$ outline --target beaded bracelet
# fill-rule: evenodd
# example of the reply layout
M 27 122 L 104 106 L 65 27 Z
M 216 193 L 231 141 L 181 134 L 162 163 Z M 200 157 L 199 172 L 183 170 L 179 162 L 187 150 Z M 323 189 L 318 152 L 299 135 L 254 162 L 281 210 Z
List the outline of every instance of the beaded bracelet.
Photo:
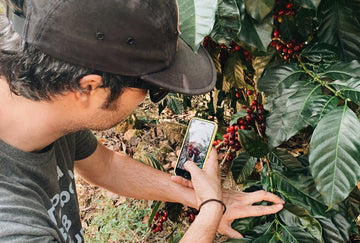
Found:
M 223 205 L 224 208 L 223 213 L 224 215 L 226 211 L 226 206 L 221 200 L 215 199 L 209 199 L 204 201 L 200 204 L 199 209 L 200 212 L 201 207 L 205 204 L 209 202 L 214 201 L 219 203 Z

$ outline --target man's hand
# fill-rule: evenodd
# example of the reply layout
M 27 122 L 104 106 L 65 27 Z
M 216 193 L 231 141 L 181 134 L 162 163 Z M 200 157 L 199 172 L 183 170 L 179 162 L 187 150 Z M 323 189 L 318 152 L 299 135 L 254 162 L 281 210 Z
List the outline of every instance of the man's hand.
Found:
M 220 224 L 218 228 L 218 232 L 231 238 L 243 238 L 243 236 L 238 232 L 231 227 L 232 222 L 236 219 L 241 218 L 253 217 L 267 215 L 276 213 L 283 208 L 284 201 L 277 196 L 271 193 L 262 190 L 254 192 L 248 193 L 236 191 L 224 190 L 223 193 L 223 200 L 227 207 L 227 211 L 223 216 L 221 220 Z M 179 176 L 172 176 L 172 181 L 187 187 L 193 188 L 191 181 L 183 178 Z M 252 204 L 263 201 L 273 202 L 273 205 L 265 206 Z M 171 164 L 175 167 L 176 161 Z M 216 156 L 212 156 L 213 159 Z
M 184 167 L 191 175 L 191 184 L 189 184 L 195 191 L 197 203 L 197 208 L 204 203 L 196 218 L 181 240 L 181 242 L 213 242 L 217 230 L 222 217 L 223 205 L 218 202 L 211 201 L 205 202 L 208 200 L 217 200 L 222 201 L 221 181 L 220 176 L 216 150 L 212 149 L 205 169 L 203 170 L 198 167 L 193 161 L 189 161 L 185 162 Z
M 208 199 L 215 199 L 222 200 L 221 180 L 220 179 L 219 168 L 217 160 L 217 154 L 215 149 L 213 149 L 210 154 L 208 161 L 207 166 L 204 170 L 200 169 L 194 162 L 190 161 L 185 162 L 184 166 L 187 171 L 191 173 L 190 187 L 194 189 L 196 194 L 197 202 L 198 206 L 204 201 Z
M 220 223 L 218 230 L 220 233 L 225 235 L 231 238 L 242 238 L 242 235 L 231 227 L 231 223 L 236 219 L 241 218 L 253 217 L 265 215 L 272 214 L 276 213 L 282 209 L 284 201 L 277 196 L 271 193 L 270 193 L 263 190 L 254 192 L 248 193 L 236 191 L 223 191 L 223 200 L 227 207 L 227 211 L 223 216 Z M 265 201 L 275 203 L 269 206 L 253 205 L 255 203 Z

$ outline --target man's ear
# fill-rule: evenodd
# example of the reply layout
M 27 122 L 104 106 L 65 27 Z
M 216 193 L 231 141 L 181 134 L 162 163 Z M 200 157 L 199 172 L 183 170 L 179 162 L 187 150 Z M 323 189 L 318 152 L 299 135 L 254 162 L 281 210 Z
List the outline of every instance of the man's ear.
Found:
M 103 85 L 102 78 L 101 76 L 94 74 L 90 74 L 81 78 L 79 82 L 81 89 L 85 92 L 89 92 L 93 91 L 99 87 L 99 86 Z
M 83 77 L 79 80 L 79 83 L 81 90 L 77 90 L 73 93 L 75 93 L 75 98 L 82 103 L 84 103 L 85 104 L 93 93 L 94 93 L 97 88 L 103 85 L 102 78 L 101 76 L 94 74 L 90 74 Z

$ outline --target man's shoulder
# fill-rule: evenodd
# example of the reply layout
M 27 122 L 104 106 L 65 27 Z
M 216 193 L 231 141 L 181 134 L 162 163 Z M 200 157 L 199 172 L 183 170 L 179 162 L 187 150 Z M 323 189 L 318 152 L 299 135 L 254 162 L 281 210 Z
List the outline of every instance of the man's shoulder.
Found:
M 27 184 L 26 180 L 9 176 L 1 175 L 0 176 L 0 242 L 34 242 L 35 237 L 45 240 L 41 242 L 50 242 L 54 240 L 58 233 L 51 226 L 51 221 L 47 212 L 44 202 L 40 197 L 40 195 Z

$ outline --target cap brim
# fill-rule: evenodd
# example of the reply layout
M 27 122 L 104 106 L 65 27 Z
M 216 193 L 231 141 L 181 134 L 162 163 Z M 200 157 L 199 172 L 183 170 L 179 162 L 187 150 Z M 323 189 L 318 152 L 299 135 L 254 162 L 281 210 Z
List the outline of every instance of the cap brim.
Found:
M 179 37 L 179 42 L 178 49 L 173 62 L 170 67 L 164 70 L 154 73 L 143 75 L 142 74 L 141 79 L 159 87 L 166 89 L 172 92 L 180 93 L 190 95 L 204 94 L 212 90 L 216 82 L 216 70 L 214 65 L 210 56 L 204 47 L 200 46 L 198 53 L 194 53 L 192 49 Z

